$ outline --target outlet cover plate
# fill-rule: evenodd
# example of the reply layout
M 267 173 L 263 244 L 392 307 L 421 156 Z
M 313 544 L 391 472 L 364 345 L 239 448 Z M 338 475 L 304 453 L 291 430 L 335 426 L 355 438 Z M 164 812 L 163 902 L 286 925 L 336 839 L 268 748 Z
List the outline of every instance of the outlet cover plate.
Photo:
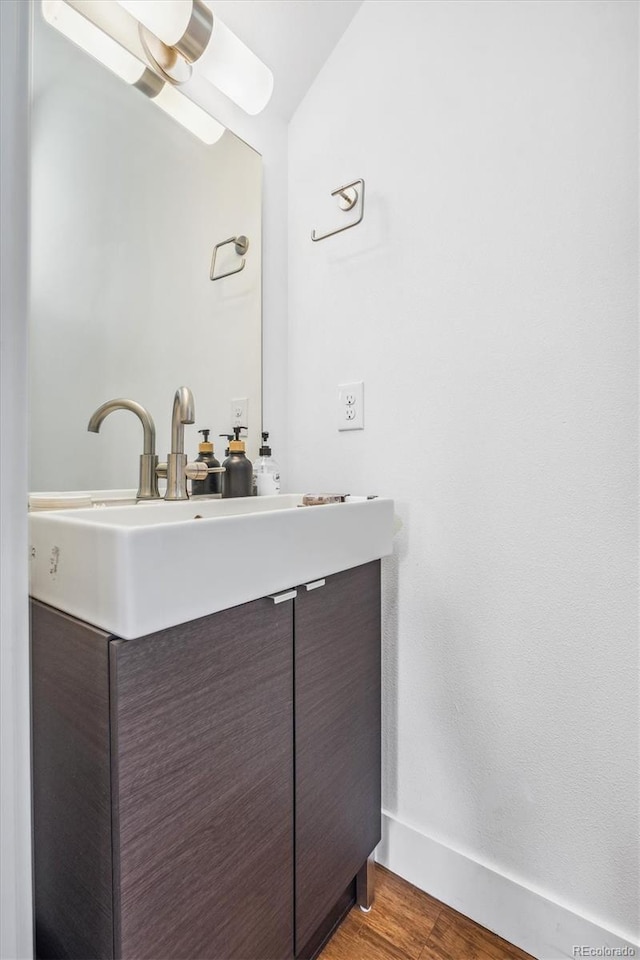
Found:
M 249 402 L 247 397 L 242 398 L 236 398 L 231 400 L 231 424 L 232 428 L 236 426 L 242 426 L 248 429 L 249 425 L 248 416 L 249 416 L 248 409 Z
M 360 430 L 364 428 L 364 381 L 359 381 L 338 385 L 338 431 Z

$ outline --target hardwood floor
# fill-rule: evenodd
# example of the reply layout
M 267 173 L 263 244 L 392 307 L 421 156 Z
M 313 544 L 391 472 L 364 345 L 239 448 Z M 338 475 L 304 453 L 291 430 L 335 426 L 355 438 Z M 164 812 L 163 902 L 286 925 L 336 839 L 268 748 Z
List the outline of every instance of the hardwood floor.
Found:
M 319 960 L 533 960 L 529 955 L 380 866 L 376 864 L 376 890 L 374 906 L 368 915 L 357 907 L 353 908 L 320 955 Z

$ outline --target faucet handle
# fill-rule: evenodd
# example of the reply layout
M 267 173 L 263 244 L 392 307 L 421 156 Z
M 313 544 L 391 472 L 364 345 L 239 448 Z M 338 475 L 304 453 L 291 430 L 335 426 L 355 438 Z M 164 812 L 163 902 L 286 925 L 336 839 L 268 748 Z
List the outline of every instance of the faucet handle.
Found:
M 188 479 L 199 481 L 203 480 L 210 474 L 226 473 L 226 467 L 207 467 L 207 464 L 203 461 L 196 461 L 185 464 L 185 474 Z
M 190 462 L 185 465 L 185 474 L 187 478 L 193 481 L 200 481 L 205 479 L 208 475 L 209 470 L 206 463 L 202 461 Z

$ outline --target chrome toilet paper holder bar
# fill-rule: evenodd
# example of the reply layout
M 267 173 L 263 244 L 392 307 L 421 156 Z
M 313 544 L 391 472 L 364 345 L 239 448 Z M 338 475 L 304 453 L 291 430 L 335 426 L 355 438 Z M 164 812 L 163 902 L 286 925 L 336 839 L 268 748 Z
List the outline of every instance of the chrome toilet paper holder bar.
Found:
M 338 203 L 341 210 L 348 213 L 360 200 L 360 211 L 359 216 L 355 221 L 334 230 L 318 236 L 314 228 L 311 233 L 311 238 L 314 243 L 320 241 L 356 226 L 362 222 L 364 214 L 365 185 L 364 179 L 360 178 L 338 188 L 331 192 L 331 196 L 338 196 Z

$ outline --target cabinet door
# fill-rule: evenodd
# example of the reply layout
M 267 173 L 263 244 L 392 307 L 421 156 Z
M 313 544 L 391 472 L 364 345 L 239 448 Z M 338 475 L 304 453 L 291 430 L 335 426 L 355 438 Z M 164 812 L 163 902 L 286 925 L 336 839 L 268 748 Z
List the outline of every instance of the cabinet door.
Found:
M 107 960 L 113 957 L 111 798 L 109 735 L 109 635 L 36 601 L 31 601 L 32 737 L 34 850 L 34 873 L 36 956 L 40 958 L 90 958 Z
M 380 640 L 380 565 L 378 561 L 326 578 L 325 586 L 308 591 L 299 587 L 295 607 L 295 730 L 296 954 L 300 954 L 380 839 Z
M 127 960 L 181 960 L 283 960 L 293 955 L 293 927 L 292 622 L 294 605 L 263 599 L 146 637 L 111 643 L 112 727 L 116 904 L 116 955 Z

